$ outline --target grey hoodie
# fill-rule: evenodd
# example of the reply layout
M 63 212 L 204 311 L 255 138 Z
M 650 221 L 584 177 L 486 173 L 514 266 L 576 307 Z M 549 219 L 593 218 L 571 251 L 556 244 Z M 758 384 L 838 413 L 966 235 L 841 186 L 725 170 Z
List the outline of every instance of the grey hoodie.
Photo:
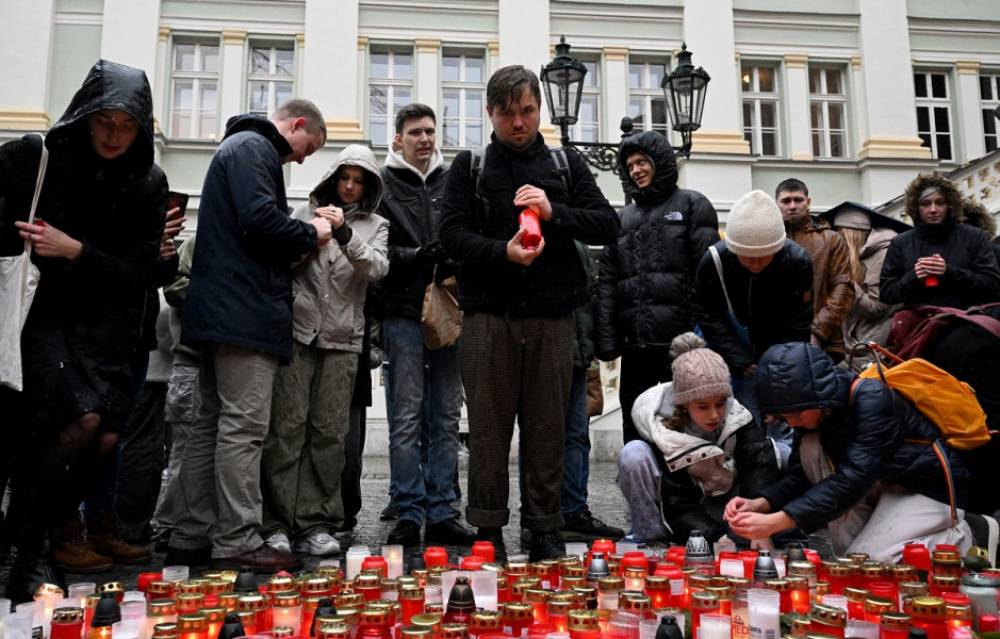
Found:
M 389 266 L 387 254 L 388 222 L 375 213 L 381 200 L 383 185 L 374 154 L 366 146 L 350 145 L 341 152 L 331 167 L 311 193 L 309 203 L 296 209 L 293 217 L 305 221 L 312 219 L 316 208 L 335 202 L 337 170 L 346 165 L 358 166 L 366 172 L 366 191 L 359 205 L 345 207 L 345 225 L 333 235 L 335 239 L 295 267 L 293 285 L 293 338 L 303 344 L 312 344 L 320 348 L 361 353 L 364 324 L 363 310 L 368 284 L 381 279 L 387 274 Z

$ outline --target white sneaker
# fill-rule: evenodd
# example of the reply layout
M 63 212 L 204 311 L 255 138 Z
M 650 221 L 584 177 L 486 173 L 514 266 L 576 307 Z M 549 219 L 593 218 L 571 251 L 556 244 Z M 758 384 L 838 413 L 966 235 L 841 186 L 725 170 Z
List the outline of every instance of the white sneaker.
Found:
M 319 532 L 296 542 L 295 547 L 296 552 L 317 556 L 325 556 L 339 553 L 341 549 L 340 545 L 336 538 L 325 532 Z
M 288 536 L 281 532 L 277 532 L 268 537 L 265 541 L 266 544 L 277 550 L 287 553 L 291 553 L 291 545 Z

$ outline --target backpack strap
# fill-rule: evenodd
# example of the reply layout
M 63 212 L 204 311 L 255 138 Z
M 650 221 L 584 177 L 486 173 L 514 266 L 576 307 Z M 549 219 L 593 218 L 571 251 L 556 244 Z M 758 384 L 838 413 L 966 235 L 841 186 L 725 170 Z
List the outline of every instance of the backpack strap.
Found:
M 550 149 L 550 154 L 555 164 L 567 193 L 571 193 L 572 189 L 572 175 L 566 150 L 563 146 Z
M 929 445 L 937 458 L 944 474 L 949 503 L 951 519 L 953 528 L 958 524 L 956 491 L 951 466 L 943 446 L 939 440 L 905 438 L 904 443 L 920 445 Z M 853 407 L 857 390 L 863 378 L 857 376 L 850 385 L 849 398 L 849 406 Z M 886 383 L 886 387 L 895 395 L 895 391 Z
M 478 195 L 478 189 L 479 183 L 483 169 L 488 145 L 471 151 L 470 168 L 470 173 L 473 186 L 473 191 L 474 195 Z

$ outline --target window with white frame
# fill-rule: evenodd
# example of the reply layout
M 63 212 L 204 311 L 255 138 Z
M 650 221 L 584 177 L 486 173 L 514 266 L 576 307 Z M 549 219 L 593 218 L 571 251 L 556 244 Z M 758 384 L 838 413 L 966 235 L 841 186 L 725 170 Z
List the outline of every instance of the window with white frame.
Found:
M 838 68 L 818 68 L 810 67 L 808 74 L 812 148 L 813 156 L 819 158 L 847 158 L 847 114 L 846 93 L 844 87 L 842 70 Z
M 410 48 L 392 48 L 373 46 L 370 51 L 369 70 L 368 133 L 373 145 L 391 145 L 394 134 L 394 118 L 400 108 L 412 102 L 413 90 L 413 54 Z
M 216 139 L 218 132 L 218 96 L 219 46 L 217 42 L 179 41 L 173 44 L 169 136 L 176 138 L 199 139 Z
M 918 134 L 923 142 L 922 146 L 930 148 L 933 157 L 942 160 L 952 160 L 953 156 L 952 124 L 950 114 L 950 103 L 947 74 L 943 72 L 914 72 L 914 80 Z
M 646 59 L 639 57 L 630 57 L 628 68 L 629 103 L 628 114 L 637 130 L 655 130 L 667 135 L 669 134 L 669 121 L 668 110 L 661 87 L 661 81 L 666 72 L 667 62 L 661 59 Z
M 571 128 L 571 138 L 583 142 L 595 142 L 599 141 L 600 123 L 599 115 L 600 91 L 599 63 L 595 60 L 581 58 L 581 62 L 588 69 L 583 81 L 582 92 L 577 122 Z
M 1000 132 L 996 115 L 996 110 L 1000 105 L 1000 72 L 980 73 L 981 108 L 986 152 L 988 153 L 1000 147 Z
M 248 82 L 248 112 L 265 116 L 274 112 L 278 106 L 293 97 L 295 70 L 295 51 L 292 43 L 251 43 Z
M 781 148 L 779 120 L 779 109 L 780 95 L 775 67 L 761 64 L 742 64 L 741 70 L 742 113 L 744 137 L 750 145 L 752 154 L 768 157 L 776 157 L 781 155 Z
M 440 143 L 446 147 L 481 147 L 484 143 L 485 68 L 484 51 L 463 51 L 446 49 L 442 56 L 441 78 L 442 92 L 441 132 Z

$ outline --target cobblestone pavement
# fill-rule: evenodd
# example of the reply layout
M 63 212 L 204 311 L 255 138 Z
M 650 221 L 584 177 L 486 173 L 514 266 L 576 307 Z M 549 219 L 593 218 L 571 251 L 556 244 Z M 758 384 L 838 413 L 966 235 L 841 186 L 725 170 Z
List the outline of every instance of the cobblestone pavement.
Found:
M 372 552 L 377 552 L 395 523 L 379 521 L 379 514 L 388 502 L 389 467 L 387 458 L 366 458 L 362 482 L 363 508 L 358 518 L 359 522 L 351 538 L 341 539 L 343 548 L 354 543 L 368 545 Z M 628 530 L 628 518 L 623 499 L 616 482 L 617 466 L 612 461 L 591 464 L 590 483 L 590 506 L 593 513 L 612 525 Z M 67 575 L 68 582 L 92 582 L 123 581 L 128 589 L 135 588 L 138 573 L 153 570 L 159 570 L 163 566 L 164 554 L 156 551 L 150 564 L 138 566 L 119 566 L 112 572 L 85 576 Z M 521 549 L 518 500 L 519 486 L 516 464 L 509 468 L 511 483 L 511 521 L 504 530 L 508 553 L 517 554 Z M 6 588 L 8 565 L 4 564 L 0 569 L 0 593 Z M 460 464 L 460 481 L 463 492 L 467 485 L 467 472 L 463 458 Z M 450 555 L 454 560 L 469 551 L 460 547 L 447 547 Z M 309 558 L 305 560 L 306 568 L 316 565 L 319 559 Z M 407 550 L 407 557 L 423 551 L 422 547 Z

